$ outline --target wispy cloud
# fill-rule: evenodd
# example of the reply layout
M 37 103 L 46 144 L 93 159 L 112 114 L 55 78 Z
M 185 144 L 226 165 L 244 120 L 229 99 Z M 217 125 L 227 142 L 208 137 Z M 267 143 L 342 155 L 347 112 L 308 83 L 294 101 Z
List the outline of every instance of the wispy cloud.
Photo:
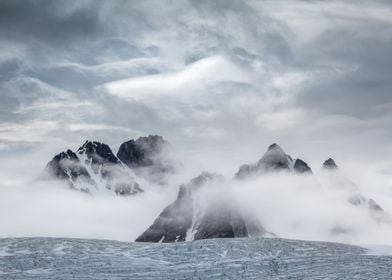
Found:
M 13 169 L 29 157 L 24 166 L 28 180 L 38 173 L 53 154 L 68 148 L 76 148 L 86 139 L 99 140 L 116 147 L 123 141 L 145 134 L 160 134 L 169 140 L 194 173 L 204 168 L 232 174 L 241 163 L 251 160 L 273 142 L 278 142 L 315 166 L 332 155 L 353 175 L 366 167 L 382 177 L 379 184 L 384 185 L 389 179 L 383 172 L 390 169 L 392 148 L 392 98 L 391 94 L 392 50 L 392 4 L 388 1 L 168 1 L 12 1 L 0 2 L 0 163 L 8 173 L 7 180 L 18 172 Z

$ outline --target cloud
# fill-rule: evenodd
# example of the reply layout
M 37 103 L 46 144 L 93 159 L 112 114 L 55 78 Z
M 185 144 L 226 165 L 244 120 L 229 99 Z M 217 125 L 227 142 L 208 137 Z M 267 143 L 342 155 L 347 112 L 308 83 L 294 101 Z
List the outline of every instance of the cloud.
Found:
M 0 8 L 1 28 L 3 33 L 8 39 L 19 40 L 24 39 L 29 41 L 38 39 L 46 42 L 58 44 L 70 43 L 72 39 L 80 39 L 84 37 L 94 35 L 99 32 L 104 30 L 104 27 L 100 21 L 98 14 L 98 7 L 101 5 L 91 5 L 93 2 L 81 4 L 74 1 L 65 5 L 58 3 L 56 4 L 49 1 L 18 1 L 2 1 Z
M 25 176 L 32 179 L 53 155 L 68 148 L 77 148 L 86 139 L 103 141 L 115 147 L 126 140 L 147 134 L 160 134 L 170 141 L 186 164 L 188 178 L 204 168 L 231 176 L 241 163 L 254 161 L 270 143 L 277 142 L 316 167 L 331 155 L 351 174 L 372 172 L 380 174 L 392 166 L 391 95 L 391 3 L 387 1 L 361 1 L 357 2 L 331 1 L 85 1 L 82 2 L 17 1 L 0 2 L 0 163 L 8 179 L 19 174 L 17 162 L 25 162 L 24 167 L 32 172 Z M 388 185 L 384 176 L 381 189 Z
M 165 192 L 151 191 L 147 194 L 140 195 L 136 198 L 121 198 L 113 196 L 103 196 L 91 197 L 87 195 L 83 196 L 80 192 L 71 191 L 65 186 L 57 186 L 41 184 L 32 185 L 33 188 L 20 188 L 19 183 L 8 185 L 1 183 L 2 193 L 0 207 L 0 211 L 12 211 L 13 215 L 3 215 L 0 220 L 1 230 L 0 237 L 59 237 L 92 238 L 111 239 L 127 241 L 133 241 L 149 224 L 171 198 L 173 194 L 169 189 Z
M 202 92 L 219 83 L 229 82 L 236 83 L 248 83 L 249 79 L 245 70 L 239 67 L 224 57 L 220 56 L 211 56 L 188 65 L 177 72 L 144 76 L 114 82 L 104 85 L 104 88 L 111 94 L 117 95 L 124 98 L 134 99 L 138 100 L 147 98 L 151 95 L 161 97 L 167 95 L 175 95 L 180 98 L 185 95 L 195 92 Z
M 389 237 L 392 227 L 387 224 L 382 224 L 373 220 L 365 208 L 356 207 L 346 202 L 350 192 L 337 185 L 331 186 L 317 173 L 313 176 L 291 176 L 286 174 L 270 175 L 243 183 L 238 183 L 233 189 L 236 198 L 240 201 L 240 205 L 250 212 L 256 214 L 263 223 L 265 228 L 281 237 L 294 239 L 317 240 L 324 240 L 360 244 L 364 244 L 378 242 L 388 244 L 392 241 Z
M 67 123 L 87 124 L 91 127 L 104 125 L 144 133 L 161 133 L 181 145 L 183 141 L 200 147 L 225 142 L 247 141 L 250 150 L 257 142 L 260 150 L 271 141 L 295 143 L 299 146 L 323 145 L 326 130 L 337 138 L 336 146 L 329 146 L 333 153 L 338 153 L 348 143 L 343 139 L 359 139 L 359 130 L 352 129 L 343 119 L 352 117 L 367 123 L 366 130 L 379 131 L 387 121 L 390 101 L 389 63 L 390 29 L 388 18 L 391 8 L 387 2 L 379 1 L 359 5 L 341 2 L 302 1 L 295 4 L 288 2 L 226 1 L 222 2 L 186 1 L 169 5 L 148 1 L 141 3 L 122 1 L 111 3 L 96 1 L 70 4 L 22 1 L 4 1 L 3 6 L 2 28 L 9 30 L 1 35 L 0 79 L 1 97 L 0 114 L 2 121 L 22 125 L 37 121 L 55 121 L 67 132 Z M 389 147 L 387 139 L 390 135 L 384 131 L 382 145 Z M 81 141 L 70 130 L 74 144 Z M 370 137 L 360 145 L 371 146 Z M 336 121 L 323 127 L 327 118 Z

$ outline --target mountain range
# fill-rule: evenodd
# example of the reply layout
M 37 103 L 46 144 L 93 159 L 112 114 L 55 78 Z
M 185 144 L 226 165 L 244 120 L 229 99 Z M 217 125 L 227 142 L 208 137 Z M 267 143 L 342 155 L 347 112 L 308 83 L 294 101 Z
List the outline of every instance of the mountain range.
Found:
M 122 196 L 135 195 L 144 192 L 144 187 L 137 182 L 139 178 L 151 183 L 161 185 L 166 183 L 165 178 L 175 173 L 174 164 L 166 157 L 170 144 L 162 137 L 155 134 L 124 142 L 115 156 L 108 145 L 94 141 L 87 141 L 75 151 L 69 150 L 59 153 L 46 166 L 41 179 L 53 179 L 66 182 L 70 188 L 94 195 L 95 193 L 106 192 Z M 140 242 L 168 242 L 189 241 L 201 239 L 265 236 L 276 236 L 273 232 L 268 231 L 258 219 L 254 213 L 244 212 L 235 197 L 224 191 L 225 185 L 228 181 L 221 175 L 205 171 L 187 183 L 179 186 L 177 198 L 164 209 L 153 222 L 135 241 Z M 269 174 L 289 173 L 295 176 L 314 176 L 312 170 L 304 160 L 294 159 L 285 152 L 277 143 L 270 145 L 265 153 L 256 163 L 244 164 L 239 168 L 232 180 L 239 182 L 250 180 Z M 330 185 L 345 190 L 349 190 L 346 200 L 351 205 L 365 209 L 369 216 L 377 222 L 392 224 L 392 219 L 375 200 L 365 197 L 357 186 L 346 177 L 332 158 L 328 158 L 322 165 L 322 174 Z M 338 234 L 348 230 L 341 227 L 331 228 L 331 234 Z M 214 192 L 216 195 L 203 196 L 205 191 Z
M 160 136 L 155 135 L 150 135 L 146 137 L 141 137 L 136 140 L 130 140 L 121 144 L 116 156 L 112 151 L 110 147 L 106 144 L 95 141 L 87 141 L 75 151 L 69 149 L 56 155 L 47 165 L 40 179 L 48 180 L 53 179 L 67 183 L 71 189 L 78 190 L 86 193 L 93 194 L 99 192 L 107 192 L 122 196 L 129 195 L 133 195 L 143 192 L 143 187 L 135 180 L 135 175 L 148 181 L 152 181 L 163 180 L 164 174 L 173 171 L 173 167 L 167 162 L 161 160 L 160 155 L 169 144 Z

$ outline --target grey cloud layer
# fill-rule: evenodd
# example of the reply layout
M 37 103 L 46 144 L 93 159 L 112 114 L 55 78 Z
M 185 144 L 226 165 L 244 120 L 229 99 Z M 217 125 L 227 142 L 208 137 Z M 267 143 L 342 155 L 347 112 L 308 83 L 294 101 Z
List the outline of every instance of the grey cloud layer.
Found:
M 386 1 L 214 1 L 0 1 L 0 151 L 9 153 L 19 143 L 35 148 L 51 143 L 54 150 L 81 143 L 84 139 L 93 137 L 115 144 L 139 134 L 150 133 L 163 134 L 177 145 L 187 148 L 202 149 L 214 147 L 240 154 L 246 149 L 260 152 L 271 142 L 277 141 L 299 153 L 307 154 L 310 161 L 318 161 L 330 153 L 344 160 L 381 160 L 383 166 L 390 164 L 392 128 L 391 64 L 392 5 Z

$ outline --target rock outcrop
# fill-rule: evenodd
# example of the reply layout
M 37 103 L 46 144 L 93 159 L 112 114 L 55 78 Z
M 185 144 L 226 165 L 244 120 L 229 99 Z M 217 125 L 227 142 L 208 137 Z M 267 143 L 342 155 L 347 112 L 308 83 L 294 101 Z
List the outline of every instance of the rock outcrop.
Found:
M 267 150 L 262 157 L 257 163 L 253 164 L 245 164 L 241 166 L 235 176 L 238 179 L 243 179 L 257 175 L 273 172 L 284 171 L 302 173 L 312 173 L 310 168 L 303 160 L 299 159 L 294 160 L 288 155 L 284 151 L 278 144 L 274 143 L 275 144 L 270 145 Z
M 85 192 L 89 192 L 90 187 L 95 187 L 95 182 L 92 180 L 90 175 L 75 153 L 71 150 L 67 150 L 67 151 L 59 153 L 58 155 L 54 156 L 52 160 L 47 164 L 43 173 L 40 178 L 46 180 L 54 178 L 67 183 L 71 188 L 80 190 Z
M 335 162 L 332 158 L 327 159 L 324 163 L 323 162 L 322 168 L 330 170 L 337 170 L 338 168 L 337 164 Z
M 118 195 L 132 195 L 143 191 L 133 177 L 130 170 L 128 170 L 112 152 L 109 146 L 99 142 L 91 141 L 87 141 L 75 152 L 68 150 L 57 155 L 48 163 L 41 178 L 46 179 L 52 179 L 64 181 L 73 189 L 79 190 L 91 194 L 100 191 L 106 191 L 114 193 Z
M 208 188 L 213 188 L 215 184 L 222 180 L 221 176 L 205 172 L 193 179 L 186 185 L 180 186 L 178 197 L 173 203 L 166 207 L 149 228 L 140 236 L 135 240 L 138 242 L 173 242 L 191 240 L 214 238 L 226 238 L 262 235 L 266 232 L 262 226 L 256 222 L 256 219 L 252 219 L 244 216 L 235 201 L 226 199 L 222 197 L 216 200 L 204 196 L 208 194 Z M 204 195 L 201 192 L 207 191 Z
M 120 146 L 117 156 L 123 163 L 133 170 L 138 175 L 151 182 L 157 183 L 162 183 L 166 174 L 174 172 L 173 163 L 168 160 L 165 154 L 170 145 L 162 136 L 156 135 L 150 135 L 146 137 L 141 137 L 136 140 L 131 139 Z
M 308 173 L 308 174 L 312 173 L 312 172 L 311 168 L 307 165 L 307 163 L 300 159 L 296 159 L 294 163 L 293 170 L 298 173 Z
M 119 195 L 129 195 L 138 193 L 143 191 L 132 175 L 130 170 L 127 169 L 113 153 L 108 145 L 94 141 L 87 141 L 77 150 L 77 154 L 81 161 L 88 171 L 91 177 L 95 182 L 98 188 L 113 191 Z

